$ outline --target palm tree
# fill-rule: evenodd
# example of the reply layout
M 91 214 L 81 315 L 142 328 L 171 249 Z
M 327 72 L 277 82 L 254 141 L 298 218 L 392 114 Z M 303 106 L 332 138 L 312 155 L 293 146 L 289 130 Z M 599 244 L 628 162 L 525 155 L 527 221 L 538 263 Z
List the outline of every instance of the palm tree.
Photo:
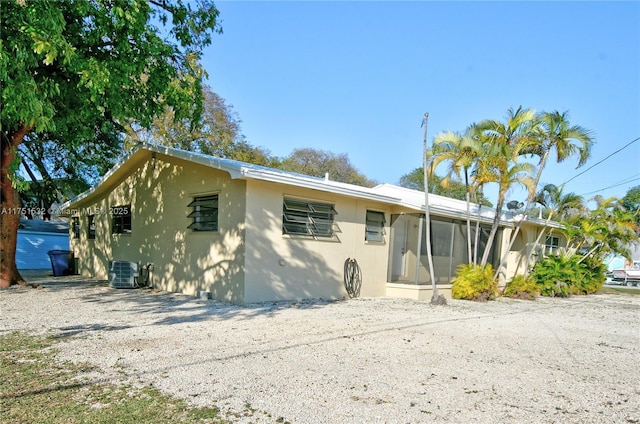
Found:
M 510 108 L 505 122 L 494 120 L 485 120 L 478 124 L 478 130 L 484 146 L 483 150 L 484 156 L 478 161 L 475 172 L 476 184 L 484 184 L 489 182 L 498 183 L 498 196 L 493 223 L 481 262 L 482 268 L 486 265 L 498 228 L 499 220 L 505 201 L 507 193 L 511 187 L 517 184 L 521 184 L 531 193 L 535 187 L 531 177 L 534 167 L 528 163 L 518 163 L 517 159 L 522 153 L 523 148 L 532 144 L 535 133 L 535 111 L 520 107 L 515 110 Z
M 433 145 L 429 153 L 432 158 L 432 170 L 445 161 L 449 162 L 448 171 L 441 183 L 444 187 L 448 186 L 454 175 L 460 180 L 462 172 L 464 175 L 464 182 L 466 190 L 465 197 L 467 209 L 466 219 L 468 258 L 470 264 L 473 260 L 472 251 L 471 228 L 470 217 L 471 213 L 470 208 L 470 198 L 471 188 L 469 180 L 469 171 L 481 155 L 482 147 L 477 137 L 477 127 L 473 124 L 462 134 L 455 132 L 444 132 L 439 134 L 434 138 Z
M 570 125 L 567 112 L 540 112 L 526 127 L 526 132 L 520 133 L 518 138 L 513 139 L 519 146 L 519 154 L 532 154 L 541 157 L 533 183 L 534 188 L 538 186 L 542 173 L 553 149 L 556 153 L 556 161 L 560 163 L 576 154 L 579 156 L 578 167 L 582 166 L 590 156 L 590 150 L 593 143 L 591 131 L 576 125 Z M 520 220 L 512 235 L 508 246 L 502 258 L 498 271 L 505 262 L 524 221 Z M 535 192 L 531 191 L 526 199 L 525 214 L 528 212 L 534 200 Z
M 597 196 L 590 200 L 596 201 L 596 209 L 571 217 L 565 224 L 564 232 L 567 239 L 568 246 L 579 250 L 591 249 L 581 260 L 594 253 L 600 258 L 609 253 L 620 253 L 629 258 L 630 254 L 628 246 L 633 242 L 638 240 L 637 232 L 638 227 L 634 220 L 634 215 L 625 209 L 620 200 L 616 197 L 606 198 Z
M 526 264 L 527 268 L 532 256 L 536 250 L 552 219 L 556 214 L 559 219 L 563 219 L 573 212 L 580 211 L 585 209 L 584 200 L 582 197 L 572 192 L 563 195 L 563 187 L 558 187 L 552 184 L 547 184 L 539 191 L 535 197 L 535 201 L 542 206 L 546 210 L 548 215 L 544 226 L 538 235 L 532 247 L 527 256 Z

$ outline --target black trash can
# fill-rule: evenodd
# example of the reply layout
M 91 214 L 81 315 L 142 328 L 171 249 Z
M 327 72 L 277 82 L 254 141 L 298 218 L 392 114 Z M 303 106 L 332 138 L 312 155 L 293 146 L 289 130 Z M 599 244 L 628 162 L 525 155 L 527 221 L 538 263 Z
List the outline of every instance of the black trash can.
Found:
M 74 259 L 74 255 L 72 251 L 64 250 L 50 250 L 48 252 L 51 262 L 54 276 L 62 276 L 69 275 L 73 274 Z

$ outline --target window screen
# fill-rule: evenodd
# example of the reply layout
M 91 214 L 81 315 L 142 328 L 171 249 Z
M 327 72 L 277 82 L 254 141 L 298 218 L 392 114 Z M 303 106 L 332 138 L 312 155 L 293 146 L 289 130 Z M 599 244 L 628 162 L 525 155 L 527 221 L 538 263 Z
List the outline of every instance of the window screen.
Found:
M 132 224 L 131 205 L 126 205 L 124 206 L 119 206 L 111 207 L 110 210 L 112 217 L 112 234 L 128 234 L 132 233 Z
M 384 225 L 386 221 L 385 216 L 383 212 L 373 211 L 366 211 L 365 236 L 366 241 L 380 242 L 384 242 Z
M 89 215 L 87 216 L 88 226 L 88 239 L 95 239 L 96 232 L 95 231 L 95 215 Z
M 75 239 L 79 239 L 80 237 L 80 224 L 79 217 L 73 217 L 72 220 L 72 228 L 73 238 Z
M 193 220 L 187 228 L 195 231 L 218 231 L 218 195 L 208 195 L 210 196 L 195 197 L 193 201 L 188 205 L 193 211 L 187 216 Z
M 296 235 L 304 235 L 320 237 L 333 237 L 334 233 L 334 217 L 337 213 L 332 204 L 305 201 L 285 198 L 283 205 L 283 234 Z

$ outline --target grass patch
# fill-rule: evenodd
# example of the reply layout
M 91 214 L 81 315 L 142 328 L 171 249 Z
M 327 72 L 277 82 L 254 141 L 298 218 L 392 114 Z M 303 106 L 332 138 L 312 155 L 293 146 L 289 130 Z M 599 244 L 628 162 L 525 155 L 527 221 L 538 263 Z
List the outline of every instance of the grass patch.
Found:
M 108 423 L 137 424 L 141 422 L 166 423 L 229 423 L 220 417 L 218 408 L 194 408 L 182 401 L 163 395 L 153 388 L 136 388 L 124 385 L 87 382 L 78 377 L 90 368 L 83 364 L 60 363 L 55 360 L 55 345 L 60 339 L 15 332 L 0 334 L 0 407 L 3 423 Z
M 640 295 L 640 290 L 632 288 L 620 287 L 603 287 L 599 292 L 599 293 L 610 294 L 623 294 L 636 295 Z

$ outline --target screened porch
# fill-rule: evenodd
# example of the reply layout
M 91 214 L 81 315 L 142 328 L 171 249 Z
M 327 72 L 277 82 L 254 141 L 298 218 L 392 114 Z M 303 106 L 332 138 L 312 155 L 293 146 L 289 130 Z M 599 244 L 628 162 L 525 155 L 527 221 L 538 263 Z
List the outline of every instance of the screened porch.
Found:
M 398 294 L 397 290 L 415 292 L 408 297 L 421 299 L 426 297 L 426 291 L 431 291 L 431 283 L 427 257 L 425 214 L 400 214 L 391 216 L 390 231 L 389 269 L 387 289 L 387 295 L 400 295 L 406 298 L 408 293 Z M 431 246 L 436 284 L 441 285 L 445 288 L 450 285 L 451 279 L 455 276 L 456 268 L 461 264 L 469 262 L 466 221 L 442 217 L 432 216 L 431 221 Z M 481 223 L 477 252 L 478 258 L 482 257 L 490 231 L 490 225 Z M 499 247 L 502 230 L 500 229 L 493 244 L 488 262 L 495 265 L 497 245 Z M 472 220 L 471 227 L 472 255 L 475 254 L 476 224 Z

